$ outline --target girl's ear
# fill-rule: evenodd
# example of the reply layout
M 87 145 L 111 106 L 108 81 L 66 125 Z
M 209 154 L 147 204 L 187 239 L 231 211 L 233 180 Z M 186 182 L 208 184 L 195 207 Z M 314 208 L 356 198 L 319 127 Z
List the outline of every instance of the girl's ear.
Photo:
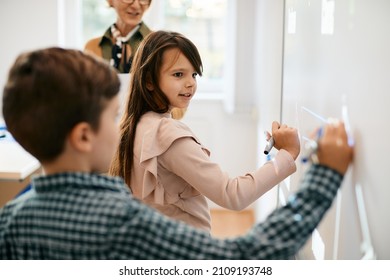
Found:
M 153 84 L 152 83 L 148 81 L 147 83 L 146 81 L 146 87 L 149 91 L 153 91 L 154 89 Z
M 146 76 L 146 86 L 147 90 L 152 91 L 154 90 L 154 86 L 152 82 L 151 74 L 149 73 L 147 73 Z
M 93 130 L 89 124 L 85 122 L 82 122 L 78 124 L 71 130 L 69 137 L 69 142 L 75 150 L 82 152 L 87 152 L 87 153 L 91 151 L 93 147 L 93 138 L 94 134 Z

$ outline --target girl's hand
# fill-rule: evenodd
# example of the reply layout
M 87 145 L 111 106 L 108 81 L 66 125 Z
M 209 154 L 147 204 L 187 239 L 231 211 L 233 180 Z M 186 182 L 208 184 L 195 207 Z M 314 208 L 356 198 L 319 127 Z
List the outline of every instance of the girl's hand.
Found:
M 275 120 L 272 124 L 272 135 L 274 139 L 274 147 L 279 150 L 283 149 L 290 153 L 294 160 L 297 158 L 300 152 L 300 143 L 297 129 L 292 127 L 288 127 L 286 124 L 281 125 L 277 122 Z

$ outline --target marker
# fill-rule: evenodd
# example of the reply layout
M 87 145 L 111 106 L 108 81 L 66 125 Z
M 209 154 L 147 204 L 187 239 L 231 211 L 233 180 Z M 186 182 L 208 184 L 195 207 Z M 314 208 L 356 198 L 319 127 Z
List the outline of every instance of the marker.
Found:
M 269 139 L 267 144 L 264 150 L 264 154 L 267 155 L 268 155 L 270 151 L 273 147 L 275 143 L 274 142 L 274 138 L 271 136 Z
M 322 136 L 323 132 L 323 128 L 322 127 L 318 129 L 316 137 L 316 140 L 308 138 L 309 137 L 302 136 L 303 139 L 307 141 L 304 146 L 304 149 L 301 157 L 301 161 L 304 163 L 308 163 L 306 162 L 311 161 L 314 163 L 318 163 L 317 151 L 318 147 L 318 141 Z
M 318 147 L 317 141 L 312 140 L 308 140 L 305 145 L 304 148 L 301 158 L 302 163 L 306 163 L 311 160 L 314 163 L 318 163 L 318 158 L 316 154 Z
M 5 132 L 6 128 L 5 126 L 0 126 L 0 138 L 5 138 L 6 136 L 6 130 Z

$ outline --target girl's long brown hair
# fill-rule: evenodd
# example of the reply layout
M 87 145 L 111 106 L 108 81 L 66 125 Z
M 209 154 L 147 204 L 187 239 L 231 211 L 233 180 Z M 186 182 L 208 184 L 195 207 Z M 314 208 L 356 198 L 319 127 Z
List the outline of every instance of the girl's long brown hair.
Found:
M 110 175 L 122 177 L 130 187 L 131 171 L 133 165 L 135 133 L 137 125 L 142 115 L 149 111 L 160 113 L 168 112 L 170 104 L 168 99 L 159 86 L 159 75 L 162 65 L 163 53 L 168 49 L 177 48 L 190 62 L 200 77 L 203 69 L 201 58 L 196 47 L 191 41 L 181 34 L 175 32 L 163 31 L 157 31 L 149 34 L 141 43 L 135 55 L 131 70 L 130 89 L 125 111 L 120 124 L 120 143 L 114 157 L 109 171 Z M 153 90 L 148 90 L 147 84 L 150 84 Z

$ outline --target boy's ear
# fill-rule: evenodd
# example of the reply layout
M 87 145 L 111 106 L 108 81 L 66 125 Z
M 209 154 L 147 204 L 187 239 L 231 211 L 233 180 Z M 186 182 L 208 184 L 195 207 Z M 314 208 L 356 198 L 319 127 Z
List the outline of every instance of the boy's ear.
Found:
M 93 130 L 89 124 L 85 122 L 82 122 L 78 124 L 71 130 L 69 137 L 69 141 L 73 148 L 81 152 L 88 152 L 92 150 L 93 144 L 93 137 L 94 133 Z

